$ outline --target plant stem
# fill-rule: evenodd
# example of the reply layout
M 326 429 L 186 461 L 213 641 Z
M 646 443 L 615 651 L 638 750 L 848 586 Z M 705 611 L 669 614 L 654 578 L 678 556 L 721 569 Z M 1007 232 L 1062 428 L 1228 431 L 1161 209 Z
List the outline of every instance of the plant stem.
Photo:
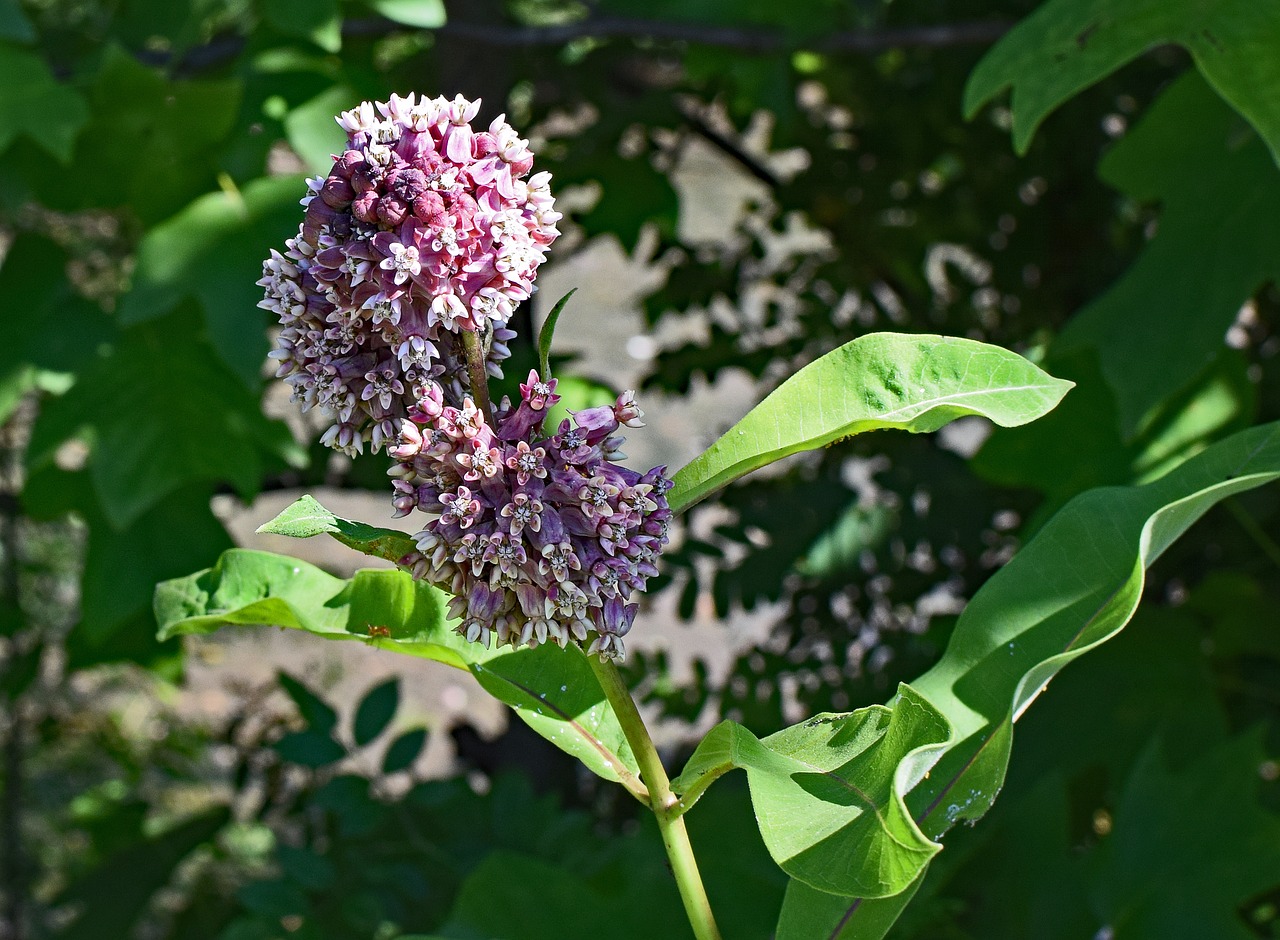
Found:
M 669 778 L 632 697 L 615 665 L 593 656 L 587 657 L 616 715 L 639 764 L 642 779 L 649 792 L 651 808 L 655 815 L 676 882 L 690 923 L 698 940 L 720 940 L 720 935 L 702 882 L 683 818 L 672 811 L 679 802 L 671 791 Z
M 460 333 L 465 356 L 468 375 L 473 399 L 488 423 L 493 427 L 494 415 L 488 389 L 488 376 L 485 366 L 485 353 L 478 332 L 464 330 Z

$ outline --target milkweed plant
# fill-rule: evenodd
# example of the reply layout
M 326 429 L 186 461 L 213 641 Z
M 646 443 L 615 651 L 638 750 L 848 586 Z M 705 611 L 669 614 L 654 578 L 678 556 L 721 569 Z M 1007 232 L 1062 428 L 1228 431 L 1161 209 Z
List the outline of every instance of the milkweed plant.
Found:
M 354 549 L 395 562 L 398 570 L 366 569 L 335 590 L 332 578 L 292 558 L 241 549 L 228 551 L 214 568 L 159 585 L 155 605 L 163 636 L 208 632 L 228 624 L 271 624 L 361 642 L 466 669 L 540 734 L 634 796 L 655 816 L 692 932 L 702 940 L 720 936 L 683 818 L 719 775 L 744 769 L 764 845 L 790 878 L 776 937 L 882 937 L 916 889 L 947 828 L 985 813 L 1000 788 L 1009 758 L 1013 723 L 1063 664 L 1122 629 L 1137 605 L 1145 564 L 1226 491 L 1212 483 L 1216 472 L 1242 489 L 1263 479 L 1218 445 L 1153 485 L 1089 492 L 1090 512 L 1070 504 L 970 601 L 939 663 L 884 704 L 816 716 L 764 738 L 729 720 L 708 731 L 679 775 L 669 776 L 619 670 L 646 589 L 683 510 L 744 475 L 789 455 L 881 428 L 926 433 L 967 415 L 1012 428 L 1051 411 L 1071 387 L 1014 352 L 963 338 L 879 333 L 860 336 L 797 371 L 703 453 L 677 472 L 625 465 L 622 433 L 645 429 L 635 392 L 552 419 L 560 394 L 549 366 L 552 337 L 564 300 L 551 311 L 537 340 L 539 364 L 519 385 L 519 400 L 495 400 L 488 386 L 510 354 L 512 313 L 534 293 L 537 273 L 560 232 L 549 176 L 504 116 L 478 126 L 479 101 L 409 96 L 360 105 L 336 118 L 348 137 L 326 177 L 309 180 L 298 233 L 262 265 L 263 306 L 278 317 L 280 330 L 271 357 L 300 408 L 324 416 L 323 444 L 346 454 L 381 453 L 387 461 L 391 515 L 410 523 L 411 532 L 342 519 L 305 496 L 261 530 L 299 537 L 328 534 Z

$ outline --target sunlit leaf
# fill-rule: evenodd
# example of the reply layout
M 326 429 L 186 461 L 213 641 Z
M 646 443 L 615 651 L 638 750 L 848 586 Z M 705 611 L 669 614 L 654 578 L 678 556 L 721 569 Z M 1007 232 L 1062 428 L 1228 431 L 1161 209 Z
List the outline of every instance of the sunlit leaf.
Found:
M 472 672 L 487 691 L 516 710 L 517 714 L 536 731 L 607 780 L 625 779 L 637 788 L 638 768 L 624 734 L 582 651 L 574 645 L 562 650 L 553 644 L 531 649 L 488 649 L 458 636 L 446 613 L 443 593 L 399 570 L 361 570 L 349 581 L 340 580 L 302 561 L 265 552 L 237 549 L 225 552 L 215 567 L 156 586 L 155 611 L 161 638 L 190 633 L 210 633 L 225 625 L 270 625 L 302 630 L 328 639 L 355 640 L 390 651 L 431 659 Z
M 1073 383 L 1053 378 L 1016 353 L 970 340 L 939 335 L 868 334 L 833 351 L 793 375 L 709 448 L 676 474 L 668 499 L 674 511 L 685 509 L 733 480 L 788 455 L 821 447 L 853 435 L 876 429 L 899 429 L 916 433 L 933 431 L 965 415 L 981 415 L 1003 426 L 1018 426 L 1044 415 L 1058 403 Z
M 1280 478 L 1280 425 L 1267 425 L 1235 435 L 1190 460 L 1166 476 L 1145 486 L 1094 489 L 1074 499 L 975 595 L 961 617 L 942 660 L 910 686 L 951 724 L 952 734 L 932 765 L 905 797 L 912 817 L 925 836 L 936 841 L 958 822 L 978 820 L 989 809 L 1002 785 L 1012 745 L 1012 725 L 1064 665 L 1117 634 L 1133 615 L 1142 594 L 1146 567 L 1219 500 Z M 880 938 L 905 902 L 904 895 L 883 899 L 847 897 L 843 904 L 826 896 L 824 930 L 834 938 Z M 796 887 L 788 895 L 782 921 L 814 927 L 812 911 L 803 917 L 787 908 L 813 900 L 813 893 Z M 864 791 L 883 784 L 880 776 L 852 779 Z M 906 700 L 898 697 L 889 707 L 901 708 Z M 779 934 L 780 940 L 807 934 Z
M 707 734 L 672 787 L 687 810 L 717 777 L 735 767 L 746 769 L 760 831 L 773 858 L 788 874 L 820 890 L 835 894 L 894 895 L 912 883 L 940 847 L 919 830 L 902 798 L 934 761 L 949 731 L 945 718 L 908 686 L 902 686 L 892 709 L 874 706 L 853 713 L 820 715 L 761 740 L 735 722 L 724 722 Z

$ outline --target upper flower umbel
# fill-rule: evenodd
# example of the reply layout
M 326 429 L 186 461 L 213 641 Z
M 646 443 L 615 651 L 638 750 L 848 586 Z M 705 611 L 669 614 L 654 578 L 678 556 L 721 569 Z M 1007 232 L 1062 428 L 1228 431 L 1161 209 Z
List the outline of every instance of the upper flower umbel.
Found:
M 499 362 L 509 355 L 507 322 L 517 305 L 531 294 L 536 271 L 559 230 L 547 172 L 530 175 L 534 156 L 501 115 L 482 131 L 471 126 L 481 104 L 464 98 L 416 100 L 413 94 L 374 104 L 367 101 L 336 119 L 348 134 L 347 149 L 335 158 L 328 177 L 310 180 L 304 221 L 284 254 L 274 251 L 264 265 L 262 306 L 278 314 L 282 328 L 272 358 L 305 410 L 317 405 L 335 418 L 323 442 L 344 451 L 359 452 L 367 440 L 375 450 L 396 437 L 405 416 L 438 413 L 441 382 L 459 402 L 468 386 L 459 333 L 484 331 L 489 338 L 487 368 L 500 377 Z

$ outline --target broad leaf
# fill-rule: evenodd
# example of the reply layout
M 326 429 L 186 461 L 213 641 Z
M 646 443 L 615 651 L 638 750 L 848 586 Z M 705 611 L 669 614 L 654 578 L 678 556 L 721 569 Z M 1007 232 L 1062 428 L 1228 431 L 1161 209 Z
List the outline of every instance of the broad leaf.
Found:
M 34 465 L 48 464 L 61 442 L 84 431 L 93 445 L 89 473 L 108 520 L 119 529 L 130 526 L 165 497 L 185 487 L 205 481 L 231 484 L 245 499 L 254 496 L 266 471 L 306 462 L 284 423 L 263 416 L 257 395 L 249 391 L 211 353 L 179 315 L 128 330 L 115 348 L 87 366 L 70 392 L 48 403 L 34 432 L 31 459 Z
M 266 552 L 236 549 L 224 553 L 215 567 L 156 586 L 155 612 L 162 639 L 181 634 L 212 632 L 226 625 L 271 625 L 302 630 L 328 639 L 355 640 L 384 649 L 437 661 L 471 671 L 486 690 L 511 707 L 532 728 L 606 779 L 624 782 L 639 791 L 637 764 L 623 733 L 582 651 L 573 645 L 563 650 L 551 644 L 532 649 L 488 649 L 459 637 L 446 613 L 443 593 L 399 570 L 360 570 L 347 582 L 304 562 Z
M 677 473 L 668 499 L 673 510 L 683 510 L 735 479 L 785 456 L 820 447 L 862 432 L 879 429 L 899 429 L 916 433 L 933 431 L 962 416 L 980 415 L 1006 427 L 1028 423 L 1053 409 L 1073 384 L 1051 377 L 1018 354 L 967 339 L 931 335 L 867 334 L 825 355 L 793 375 L 701 455 Z
M 1265 138 L 1273 154 L 1280 160 L 1280 101 L 1272 91 L 1280 81 L 1280 5 L 1252 0 L 1097 0 L 1049 0 L 1004 36 L 976 67 L 965 90 L 964 110 L 970 116 L 1007 86 L 1012 86 L 1013 133 L 1016 150 L 1025 152 L 1037 127 L 1058 105 L 1155 46 L 1176 43 L 1190 52 L 1199 70 L 1218 93 L 1251 122 Z
M 327 533 L 343 544 L 364 554 L 397 562 L 417 549 L 411 536 L 400 531 L 373 526 L 360 522 L 337 517 L 309 495 L 304 495 L 272 519 L 258 528 L 257 532 L 299 538 L 306 538 Z
M 883 896 L 901 893 L 916 878 L 940 847 L 919 831 L 902 798 L 936 759 L 937 747 L 948 739 L 948 724 L 936 710 L 907 686 L 901 687 L 894 709 L 874 706 L 849 714 L 823 714 L 760 740 L 740 725 L 726 720 L 707 734 L 672 787 L 686 811 L 718 776 L 735 767 L 746 769 L 761 834 L 775 861 L 793 877 L 830 894 Z
M 202 306 L 211 341 L 218 353 L 248 387 L 260 386 L 262 362 L 269 349 L 266 331 L 269 317 L 255 305 L 262 299 L 262 289 L 254 285 L 261 274 L 262 261 L 271 247 L 282 248 L 284 240 L 295 231 L 300 218 L 297 202 L 304 187 L 298 177 L 287 176 L 257 180 L 240 190 L 212 193 L 201 197 L 149 231 L 139 247 L 137 267 L 131 290 L 121 299 L 120 320 L 129 325 L 169 315 L 186 298 L 195 298 Z
M 977 820 L 988 810 L 1002 785 L 1009 758 L 1013 723 L 1065 664 L 1116 634 L 1130 620 L 1142 594 L 1146 567 L 1219 500 L 1280 478 L 1280 424 L 1254 428 L 1211 447 L 1161 479 L 1143 486 L 1094 489 L 1074 499 L 977 593 L 963 613 L 946 652 L 938 664 L 910 686 L 951 723 L 952 735 L 930 770 L 907 795 L 906 803 L 920 831 L 935 841 L 957 822 Z M 906 902 L 905 894 L 885 899 L 824 897 L 794 885 L 785 903 L 782 923 L 806 923 L 809 933 L 779 933 L 780 940 L 812 936 L 813 912 L 800 917 L 794 905 L 822 902 L 825 936 L 863 939 L 880 937 Z M 857 778 L 851 782 L 866 791 L 883 785 L 883 780 Z M 889 707 L 898 709 L 911 700 L 899 697 Z
M 1116 394 L 1122 436 L 1128 441 L 1145 426 L 1158 407 L 1211 364 L 1224 345 L 1224 337 L 1245 302 L 1263 285 L 1280 277 L 1280 233 L 1273 222 L 1280 213 L 1280 175 L 1261 141 L 1192 73 L 1165 91 L 1142 122 L 1104 158 L 1099 171 L 1107 182 L 1140 201 L 1161 201 L 1163 209 L 1157 233 L 1141 256 L 1109 290 L 1073 318 L 1051 348 L 1051 359 L 1088 347 L 1097 348 L 1104 376 Z

